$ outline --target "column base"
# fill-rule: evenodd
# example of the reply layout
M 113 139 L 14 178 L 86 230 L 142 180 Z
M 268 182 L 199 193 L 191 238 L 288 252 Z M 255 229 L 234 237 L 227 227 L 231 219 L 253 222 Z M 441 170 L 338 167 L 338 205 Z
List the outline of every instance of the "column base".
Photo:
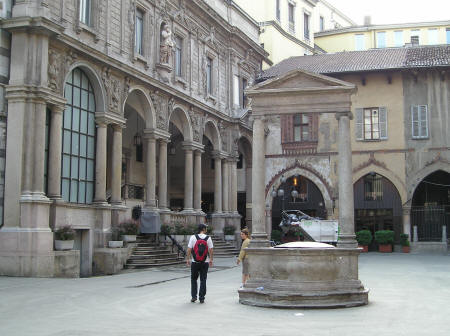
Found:
M 221 212 L 217 213 L 218 212 L 211 214 L 211 222 L 213 229 L 213 234 L 216 236 L 220 237 L 224 237 L 223 229 L 225 225 L 226 218 L 226 214 L 225 214 Z
M 340 248 L 355 248 L 355 250 L 358 246 L 358 244 L 355 238 L 357 237 L 353 234 L 354 235 L 339 235 L 338 238 L 337 247 Z

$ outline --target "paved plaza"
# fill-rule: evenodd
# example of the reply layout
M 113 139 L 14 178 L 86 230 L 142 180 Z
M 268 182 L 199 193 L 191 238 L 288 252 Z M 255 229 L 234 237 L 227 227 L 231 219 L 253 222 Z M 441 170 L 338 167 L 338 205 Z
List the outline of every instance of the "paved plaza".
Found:
M 258 308 L 239 304 L 237 289 L 240 285 L 241 269 L 234 264 L 234 259 L 216 259 L 217 263 L 208 276 L 208 290 L 205 304 L 190 303 L 190 290 L 189 269 L 185 266 L 128 272 L 117 275 L 76 279 L 22 278 L 0 277 L 0 336 L 39 336 L 134 335 L 206 335 L 210 336 L 227 335 L 315 335 L 409 335 L 450 335 L 450 256 L 422 254 L 390 254 L 370 253 L 360 256 L 360 278 L 369 290 L 369 306 L 343 309 L 311 310 Z

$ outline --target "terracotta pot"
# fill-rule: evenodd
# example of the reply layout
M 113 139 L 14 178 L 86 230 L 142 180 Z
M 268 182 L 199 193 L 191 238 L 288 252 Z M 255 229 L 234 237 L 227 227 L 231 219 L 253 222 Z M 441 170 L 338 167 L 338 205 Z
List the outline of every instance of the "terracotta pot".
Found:
M 362 248 L 362 252 L 361 250 L 362 253 L 367 253 L 368 251 L 368 245 L 364 245 L 360 246 L 359 244 L 358 248 Z
M 402 246 L 402 252 L 405 253 L 410 253 L 410 246 Z
M 384 253 L 391 253 L 392 251 L 392 245 L 390 244 L 380 244 L 379 247 L 379 252 Z

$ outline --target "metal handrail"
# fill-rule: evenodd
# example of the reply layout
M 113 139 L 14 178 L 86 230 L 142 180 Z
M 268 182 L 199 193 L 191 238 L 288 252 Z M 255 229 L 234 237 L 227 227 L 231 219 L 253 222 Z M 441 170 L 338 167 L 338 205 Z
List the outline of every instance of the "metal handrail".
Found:
M 172 253 L 173 251 L 173 246 L 176 246 L 177 248 L 177 252 L 179 258 L 180 256 L 180 252 L 183 256 L 183 259 L 186 255 L 186 252 L 180 244 L 169 234 L 165 234 L 165 237 L 169 237 L 169 238 L 172 242 Z

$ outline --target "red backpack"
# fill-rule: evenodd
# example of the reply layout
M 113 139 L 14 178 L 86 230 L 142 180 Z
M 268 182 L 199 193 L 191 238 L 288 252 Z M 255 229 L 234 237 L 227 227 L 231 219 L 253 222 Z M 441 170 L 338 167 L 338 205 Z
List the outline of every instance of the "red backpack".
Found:
M 193 257 L 194 261 L 199 262 L 203 262 L 206 260 L 208 253 L 208 247 L 207 240 L 209 239 L 209 235 L 204 238 L 200 238 L 196 233 L 195 238 L 197 239 L 193 248 Z

